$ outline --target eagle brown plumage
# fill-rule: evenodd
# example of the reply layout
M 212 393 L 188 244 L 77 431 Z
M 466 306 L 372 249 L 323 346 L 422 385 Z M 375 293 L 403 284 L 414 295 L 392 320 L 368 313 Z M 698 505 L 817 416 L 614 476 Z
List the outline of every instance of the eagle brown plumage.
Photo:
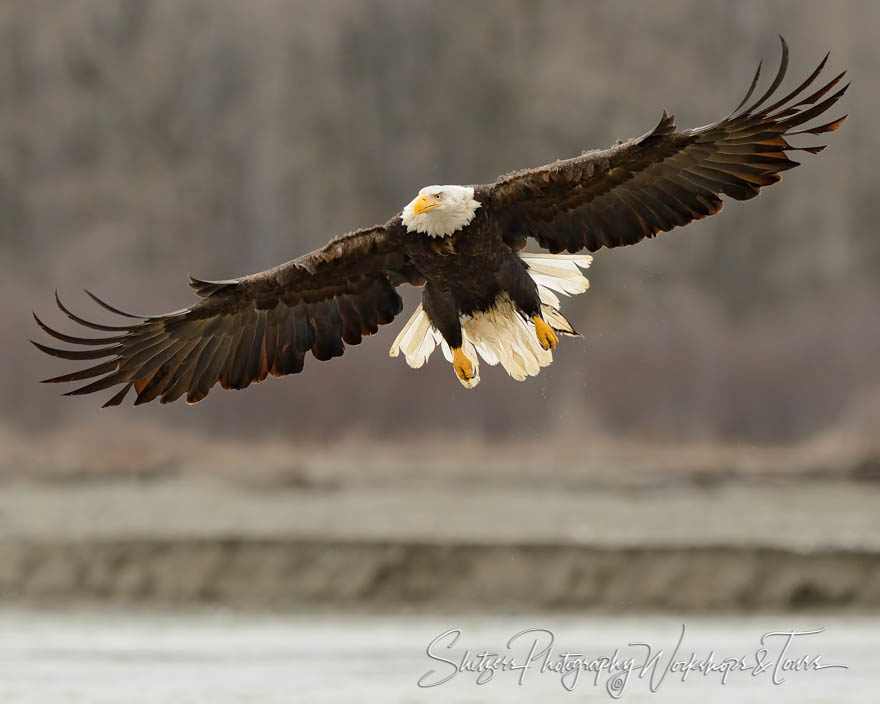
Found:
M 824 146 L 792 147 L 785 138 L 802 133 L 819 134 L 836 130 L 847 116 L 813 127 L 798 129 L 836 104 L 849 85 L 836 89 L 844 72 L 815 89 L 814 83 L 828 61 L 828 54 L 808 78 L 781 98 L 776 96 L 788 66 L 788 47 L 782 39 L 782 60 L 771 86 L 756 100 L 749 102 L 759 81 L 761 65 L 740 105 L 723 120 L 697 129 L 677 131 L 672 117 L 664 113 L 656 128 L 641 137 L 537 168 L 511 173 L 488 185 L 472 187 L 431 187 L 385 224 L 347 234 L 316 251 L 261 273 L 225 281 L 189 281 L 200 300 L 189 308 L 164 315 L 136 315 L 120 311 L 89 294 L 99 305 L 131 322 L 113 326 L 93 323 L 70 312 L 56 296 L 58 306 L 75 324 L 108 334 L 87 338 L 60 333 L 33 316 L 47 335 L 85 349 L 61 349 L 34 342 L 42 352 L 65 359 L 98 362 L 90 367 L 45 380 L 50 383 L 93 380 L 66 395 L 86 394 L 121 386 L 105 406 L 119 405 L 133 388 L 138 405 L 158 398 L 163 404 L 185 396 L 189 403 L 199 402 L 218 381 L 226 389 L 241 389 L 264 378 L 301 372 L 308 352 L 321 361 L 342 355 L 346 344 L 356 345 L 400 314 L 403 304 L 395 288 L 401 284 L 426 285 L 423 304 L 430 335 L 445 343 L 460 378 L 467 385 L 467 362 L 460 351 L 467 338 L 465 322 L 499 309 L 502 301 L 512 300 L 511 310 L 534 328 L 545 350 L 556 345 L 545 319 L 556 332 L 574 334 L 573 328 L 544 297 L 537 272 L 553 272 L 553 264 L 518 256 L 530 236 L 549 253 L 591 251 L 630 244 L 721 211 L 723 194 L 739 201 L 755 197 L 763 187 L 780 181 L 782 172 L 799 165 L 787 155 L 796 149 L 817 154 Z M 442 210 L 443 188 L 467 190 L 471 209 L 454 229 L 438 233 L 410 223 Z

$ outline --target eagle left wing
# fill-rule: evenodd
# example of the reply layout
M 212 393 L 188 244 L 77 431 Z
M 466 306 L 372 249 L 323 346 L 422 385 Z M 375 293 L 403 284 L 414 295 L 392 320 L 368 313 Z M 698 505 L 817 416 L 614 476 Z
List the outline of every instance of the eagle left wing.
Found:
M 49 336 L 87 349 L 60 349 L 33 342 L 43 353 L 71 360 L 104 360 L 93 366 L 44 381 L 54 383 L 98 379 L 65 394 L 86 394 L 121 385 L 121 389 L 104 406 L 118 405 L 133 387 L 136 393 L 135 405 L 159 398 L 163 404 L 185 395 L 188 403 L 201 401 L 217 381 L 225 388 L 241 389 L 264 378 L 302 372 L 305 355 L 310 351 L 319 361 L 342 355 L 345 344 L 357 345 L 363 336 L 377 332 L 378 325 L 390 323 L 403 307 L 395 286 L 405 282 L 418 285 L 425 283 L 402 251 L 399 218 L 384 225 L 351 233 L 330 242 L 326 247 L 261 273 L 226 281 L 189 280 L 200 300 L 189 308 L 163 315 L 145 316 L 124 313 L 89 294 L 100 306 L 133 321 L 117 327 L 94 323 L 73 314 L 56 298 L 59 308 L 76 323 L 111 335 L 97 338 L 76 337 L 55 331 L 34 315 L 37 323 Z
M 781 172 L 799 165 L 785 154 L 794 149 L 784 137 L 800 133 L 820 134 L 838 129 L 846 116 L 810 129 L 793 130 L 828 110 L 845 92 L 849 83 L 825 99 L 844 75 L 845 71 L 814 92 L 802 97 L 827 63 L 827 54 L 815 71 L 792 92 L 764 107 L 782 82 L 788 63 L 788 47 L 782 36 L 782 59 L 775 79 L 761 98 L 744 109 L 759 80 L 760 64 L 745 98 L 727 119 L 696 129 L 677 131 L 672 117 L 665 113 L 652 132 L 614 146 L 533 169 L 514 172 L 481 189 L 502 221 L 505 241 L 516 250 L 524 248 L 528 236 L 553 253 L 627 245 L 721 211 L 723 194 L 742 201 L 756 196 L 761 188 L 781 180 Z M 812 154 L 821 151 L 825 146 L 800 148 Z

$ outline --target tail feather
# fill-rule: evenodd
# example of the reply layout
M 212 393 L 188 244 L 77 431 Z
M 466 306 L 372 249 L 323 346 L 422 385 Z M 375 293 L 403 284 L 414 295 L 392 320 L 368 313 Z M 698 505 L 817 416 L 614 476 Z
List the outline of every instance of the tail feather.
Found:
M 552 351 L 544 350 L 538 341 L 533 322 L 523 316 L 507 296 L 501 296 L 491 310 L 462 318 L 462 351 L 474 366 L 475 377 L 460 382 L 469 389 L 479 384 L 479 358 L 491 366 L 500 364 L 510 376 L 520 381 L 537 374 L 553 360 Z M 590 283 L 580 270 L 589 267 L 593 257 L 587 255 L 520 254 L 537 286 L 542 305 L 542 313 L 545 320 L 556 332 L 570 336 L 578 336 L 576 330 L 560 311 L 560 301 L 555 291 L 567 296 L 586 292 Z M 434 328 L 420 304 L 413 315 L 400 332 L 391 347 L 390 355 L 396 358 L 402 351 L 409 366 L 419 368 L 426 363 L 434 349 L 439 345 L 446 360 L 452 362 L 452 352 L 440 333 Z
M 579 270 L 589 268 L 592 261 L 592 255 L 565 255 L 533 254 L 527 253 L 519 255 L 528 267 L 530 275 L 538 285 L 569 295 L 574 295 L 585 292 L 589 286 L 589 282 Z
M 402 350 L 409 366 L 413 368 L 419 368 L 427 362 L 442 337 L 433 327 L 421 303 L 395 340 L 389 352 L 390 356 L 397 357 Z

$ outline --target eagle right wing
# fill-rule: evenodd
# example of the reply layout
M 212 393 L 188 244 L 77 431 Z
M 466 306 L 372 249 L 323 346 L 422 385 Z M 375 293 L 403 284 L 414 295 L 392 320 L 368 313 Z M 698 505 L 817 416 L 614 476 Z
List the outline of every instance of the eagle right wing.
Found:
M 760 73 L 760 64 L 745 99 L 726 119 L 697 129 L 677 131 L 672 117 L 665 113 L 654 130 L 638 138 L 574 158 L 507 175 L 482 189 L 503 221 L 504 240 L 517 251 L 523 248 L 529 235 L 553 253 L 627 245 L 721 211 L 722 194 L 741 201 L 756 196 L 761 188 L 779 181 L 781 172 L 799 165 L 785 154 L 794 149 L 784 137 L 802 133 L 819 134 L 837 129 L 847 116 L 813 128 L 794 131 L 800 126 L 825 112 L 843 95 L 849 84 L 824 99 L 843 77 L 843 72 L 808 96 L 804 94 L 827 63 L 828 54 L 813 73 L 794 90 L 772 104 L 764 106 L 782 82 L 788 63 L 788 47 L 782 37 L 782 59 L 775 79 L 761 98 L 744 109 L 756 86 Z M 802 148 L 815 154 L 824 146 Z
M 402 301 L 394 287 L 404 282 L 420 285 L 425 282 L 406 257 L 401 246 L 399 218 L 382 226 L 361 230 L 333 240 L 326 247 L 261 273 L 225 281 L 189 281 L 201 299 L 189 308 L 164 315 L 146 316 L 125 313 L 88 294 L 102 307 L 133 321 L 117 327 L 94 323 L 71 313 L 55 295 L 59 308 L 78 325 L 112 334 L 98 338 L 75 337 L 56 331 L 34 316 L 38 325 L 51 337 L 88 348 L 83 350 L 60 349 L 33 342 L 42 352 L 65 359 L 101 361 L 93 366 L 44 381 L 54 383 L 99 378 L 65 395 L 88 394 L 119 385 L 123 386 L 104 406 L 118 405 L 133 387 L 136 393 L 135 405 L 158 399 L 164 404 L 185 395 L 189 404 L 202 400 L 217 381 L 226 389 L 241 389 L 270 375 L 277 376 L 301 372 L 307 351 L 320 361 L 342 355 L 345 344 L 358 345 L 363 336 L 377 332 L 379 324 L 389 324 L 402 309 Z

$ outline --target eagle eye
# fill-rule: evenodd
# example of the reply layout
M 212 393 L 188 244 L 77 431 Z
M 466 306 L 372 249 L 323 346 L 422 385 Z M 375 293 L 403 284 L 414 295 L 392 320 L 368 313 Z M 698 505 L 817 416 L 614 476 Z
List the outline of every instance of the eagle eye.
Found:
M 441 193 L 436 193 L 434 197 L 438 200 L 442 200 L 443 194 Z

